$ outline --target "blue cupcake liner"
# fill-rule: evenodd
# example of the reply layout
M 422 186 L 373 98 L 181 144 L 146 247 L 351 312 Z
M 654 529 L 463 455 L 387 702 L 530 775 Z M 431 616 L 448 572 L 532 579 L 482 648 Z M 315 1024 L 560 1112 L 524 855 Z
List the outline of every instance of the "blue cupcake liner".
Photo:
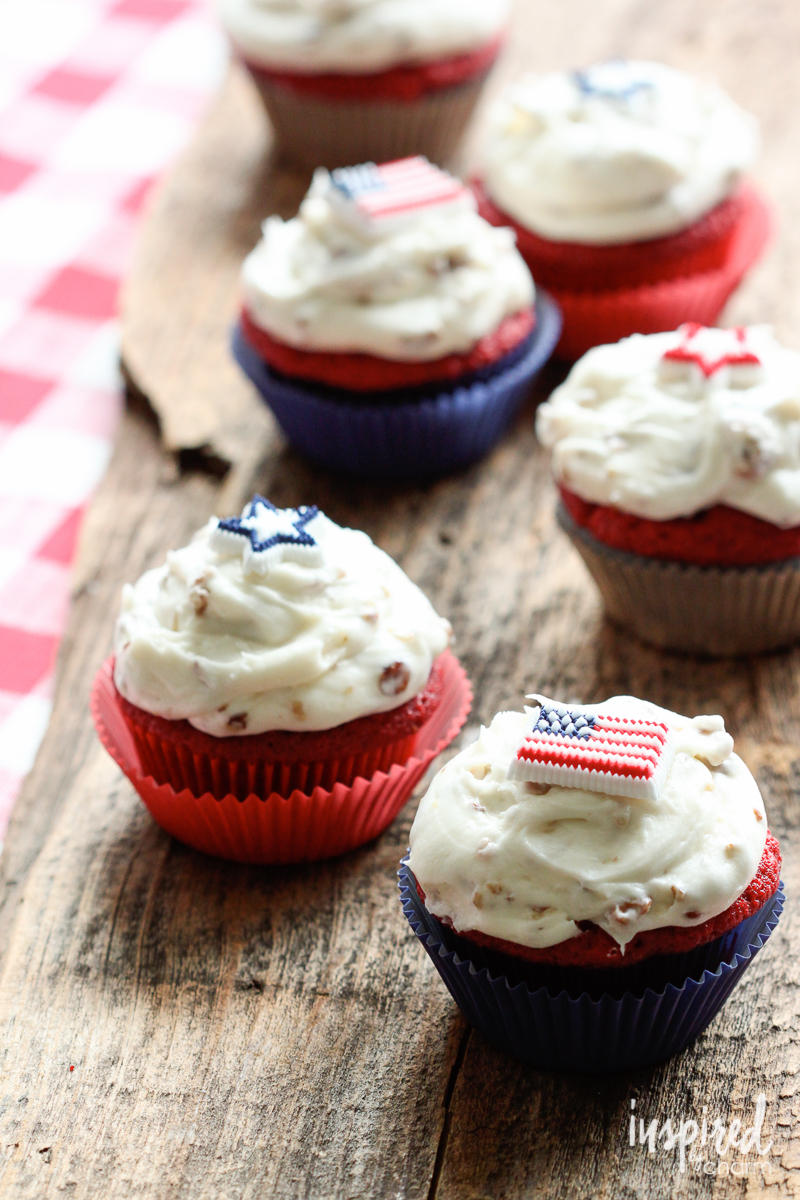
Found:
M 536 324 L 527 354 L 490 377 L 447 389 L 434 396 L 390 405 L 349 403 L 330 398 L 274 372 L 247 342 L 238 323 L 233 332 L 232 349 L 235 358 L 273 412 L 289 441 L 307 456 L 324 467 L 357 475 L 396 479 L 434 478 L 464 467 L 482 457 L 501 436 L 519 408 L 533 379 L 555 349 L 561 330 L 561 312 L 551 298 L 537 290 Z
M 670 981 L 660 991 L 643 985 L 615 996 L 606 993 L 594 998 L 581 989 L 559 990 L 521 980 L 513 986 L 506 976 L 476 965 L 477 952 L 465 958 L 452 944 L 457 941 L 463 951 L 464 941 L 442 926 L 423 904 L 417 892 L 415 880 L 404 857 L 399 873 L 401 902 L 405 916 L 468 1022 L 498 1049 L 542 1069 L 599 1073 L 628 1070 L 660 1061 L 684 1050 L 712 1021 L 759 949 L 763 946 L 778 923 L 784 904 L 783 884 L 758 912 L 708 947 L 709 962 L 718 959 L 714 969 L 698 968 L 678 985 Z

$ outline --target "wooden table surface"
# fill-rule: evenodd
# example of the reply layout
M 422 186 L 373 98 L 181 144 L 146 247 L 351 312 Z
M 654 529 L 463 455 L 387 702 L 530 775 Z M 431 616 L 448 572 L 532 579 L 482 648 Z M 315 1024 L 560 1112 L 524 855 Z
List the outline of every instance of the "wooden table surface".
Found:
M 84 527 L 51 727 L 13 817 L 0 867 L 1 1197 L 213 1200 L 270 1197 L 491 1200 L 543 1197 L 787 1196 L 800 1194 L 800 964 L 795 953 L 800 911 L 800 651 L 735 662 L 697 661 L 644 649 L 603 622 L 596 594 L 575 553 L 553 525 L 553 488 L 532 431 L 533 400 L 486 462 L 428 488 L 361 485 L 321 473 L 290 452 L 226 355 L 227 330 L 236 309 L 236 269 L 268 211 L 292 212 L 308 181 L 269 160 L 267 130 L 247 81 L 234 74 L 192 147 L 153 205 L 125 302 L 124 355 L 135 395 L 123 420 L 114 459 Z M 778 930 L 712 1026 L 685 1054 L 654 1069 L 598 1078 L 544 1074 L 508 1059 L 470 1032 L 401 915 L 394 876 L 415 810 L 413 799 L 378 842 L 336 861 L 294 869 L 246 868 L 202 857 L 162 834 L 94 736 L 86 705 L 91 678 L 109 649 L 120 586 L 185 541 L 210 513 L 231 514 L 256 487 L 280 504 L 317 503 L 336 521 L 360 526 L 396 558 L 454 624 L 459 652 L 477 689 L 472 725 L 534 690 L 589 701 L 628 691 L 683 712 L 721 712 L 764 791 L 771 825 L 782 841 L 789 900 Z M 757 176 L 778 207 L 781 229 L 775 247 L 730 307 L 728 319 L 773 321 L 784 340 L 800 349 L 800 74 L 800 7 L 795 0 L 560 0 L 519 0 L 511 46 L 492 86 L 526 67 L 570 66 L 617 54 L 659 58 L 715 77 L 762 120 L 765 145 Z M 759 1092 L 767 1097 L 764 1140 L 775 1143 L 759 1168 L 750 1154 L 748 1174 L 679 1172 L 676 1152 L 627 1145 L 631 1099 L 645 1120 L 738 1120 L 751 1125 Z M 539 397 L 559 378 L 555 367 L 540 384 Z

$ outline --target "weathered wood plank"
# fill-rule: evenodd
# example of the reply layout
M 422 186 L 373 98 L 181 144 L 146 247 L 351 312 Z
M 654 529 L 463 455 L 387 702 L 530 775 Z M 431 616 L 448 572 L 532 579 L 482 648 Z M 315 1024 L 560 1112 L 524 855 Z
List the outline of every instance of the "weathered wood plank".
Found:
M 327 1194 L 326 1180 L 336 1180 L 336 1194 L 428 1194 L 443 1094 L 459 1037 L 433 980 L 421 972 L 417 948 L 398 926 L 395 869 L 407 841 L 409 812 L 376 847 L 318 867 L 268 872 L 204 859 L 160 833 L 89 730 L 83 705 L 92 673 L 108 649 L 123 561 L 134 575 L 163 553 L 163 538 L 180 543 L 222 497 L 203 475 L 163 483 L 167 469 L 149 422 L 128 414 L 112 468 L 95 505 L 83 544 L 79 586 L 65 651 L 56 716 L 45 749 L 18 807 L 5 854 L 5 939 L 0 1004 L 5 1034 L 0 1055 L 0 1126 L 5 1155 L 0 1188 L 10 1194 L 46 1196 L 68 1188 L 74 1196 L 159 1195 L 168 1184 L 184 1196 Z
M 313 469 L 286 448 L 226 358 L 225 333 L 236 306 L 236 268 L 270 206 L 290 212 L 304 181 L 270 168 L 261 118 L 242 80 L 234 78 L 194 147 L 155 202 L 126 304 L 127 366 L 160 415 L 167 451 L 208 446 L 208 457 L 236 464 L 222 485 L 197 473 L 180 476 L 141 411 L 126 413 L 115 457 L 85 527 L 51 730 L 15 813 L 0 869 L 0 1103 L 0 1192 L 11 1197 L 253 1197 L 526 1197 L 795 1195 L 800 1192 L 798 1106 L 797 904 L 792 896 L 777 934 L 716 1022 L 691 1051 L 661 1068 L 605 1080 L 549 1076 L 512 1063 L 470 1034 L 398 912 L 394 874 L 413 813 L 413 801 L 379 842 L 335 863 L 280 871 L 241 868 L 203 858 L 162 836 L 93 737 L 85 704 L 93 672 L 108 651 L 119 586 L 178 544 L 212 511 L 233 512 L 255 485 L 281 503 L 317 502 L 337 521 L 362 526 L 399 561 L 453 620 L 460 653 L 476 686 L 475 720 L 485 720 L 532 688 L 588 699 L 628 690 L 684 711 L 722 711 L 766 793 L 772 826 L 784 842 L 787 884 L 798 894 L 800 651 L 742 663 L 701 663 L 640 648 L 605 624 L 580 561 L 554 527 L 546 461 L 532 437 L 532 404 L 487 462 L 426 490 L 351 484 Z M 553 6 L 519 0 L 516 35 L 503 71 L 578 63 L 622 50 L 712 72 L 763 119 L 769 143 L 759 172 L 784 217 L 779 246 L 730 309 L 737 319 L 773 319 L 786 341 L 800 346 L 800 205 L 793 152 L 800 126 L 800 10 L 788 0 L 749 6 L 732 0 L 606 1 L 601 12 L 583 0 Z M 771 1174 L 739 1180 L 676 1174 L 674 1155 L 631 1150 L 626 1142 L 630 1098 L 646 1118 L 743 1116 L 749 1124 L 757 1091 L 767 1094 Z

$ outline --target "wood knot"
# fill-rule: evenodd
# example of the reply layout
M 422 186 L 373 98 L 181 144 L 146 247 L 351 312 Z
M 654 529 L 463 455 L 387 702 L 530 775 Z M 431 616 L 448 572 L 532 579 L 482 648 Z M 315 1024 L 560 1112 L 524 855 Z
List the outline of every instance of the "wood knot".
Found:
M 264 981 L 258 978 L 250 976 L 236 981 L 236 988 L 240 991 L 244 991 L 255 992 L 260 994 L 264 993 L 266 986 Z

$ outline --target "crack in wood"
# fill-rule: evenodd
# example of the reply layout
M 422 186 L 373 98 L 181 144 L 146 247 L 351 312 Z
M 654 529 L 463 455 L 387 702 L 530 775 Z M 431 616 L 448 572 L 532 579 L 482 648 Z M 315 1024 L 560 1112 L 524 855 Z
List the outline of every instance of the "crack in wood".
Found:
M 443 1101 L 444 1118 L 437 1146 L 436 1153 L 427 1200 L 436 1200 L 439 1183 L 445 1161 L 452 1120 L 451 1103 L 462 1067 L 465 1059 L 472 1031 L 469 1026 L 465 1025 L 460 1039 L 457 1053 L 448 1080 Z

